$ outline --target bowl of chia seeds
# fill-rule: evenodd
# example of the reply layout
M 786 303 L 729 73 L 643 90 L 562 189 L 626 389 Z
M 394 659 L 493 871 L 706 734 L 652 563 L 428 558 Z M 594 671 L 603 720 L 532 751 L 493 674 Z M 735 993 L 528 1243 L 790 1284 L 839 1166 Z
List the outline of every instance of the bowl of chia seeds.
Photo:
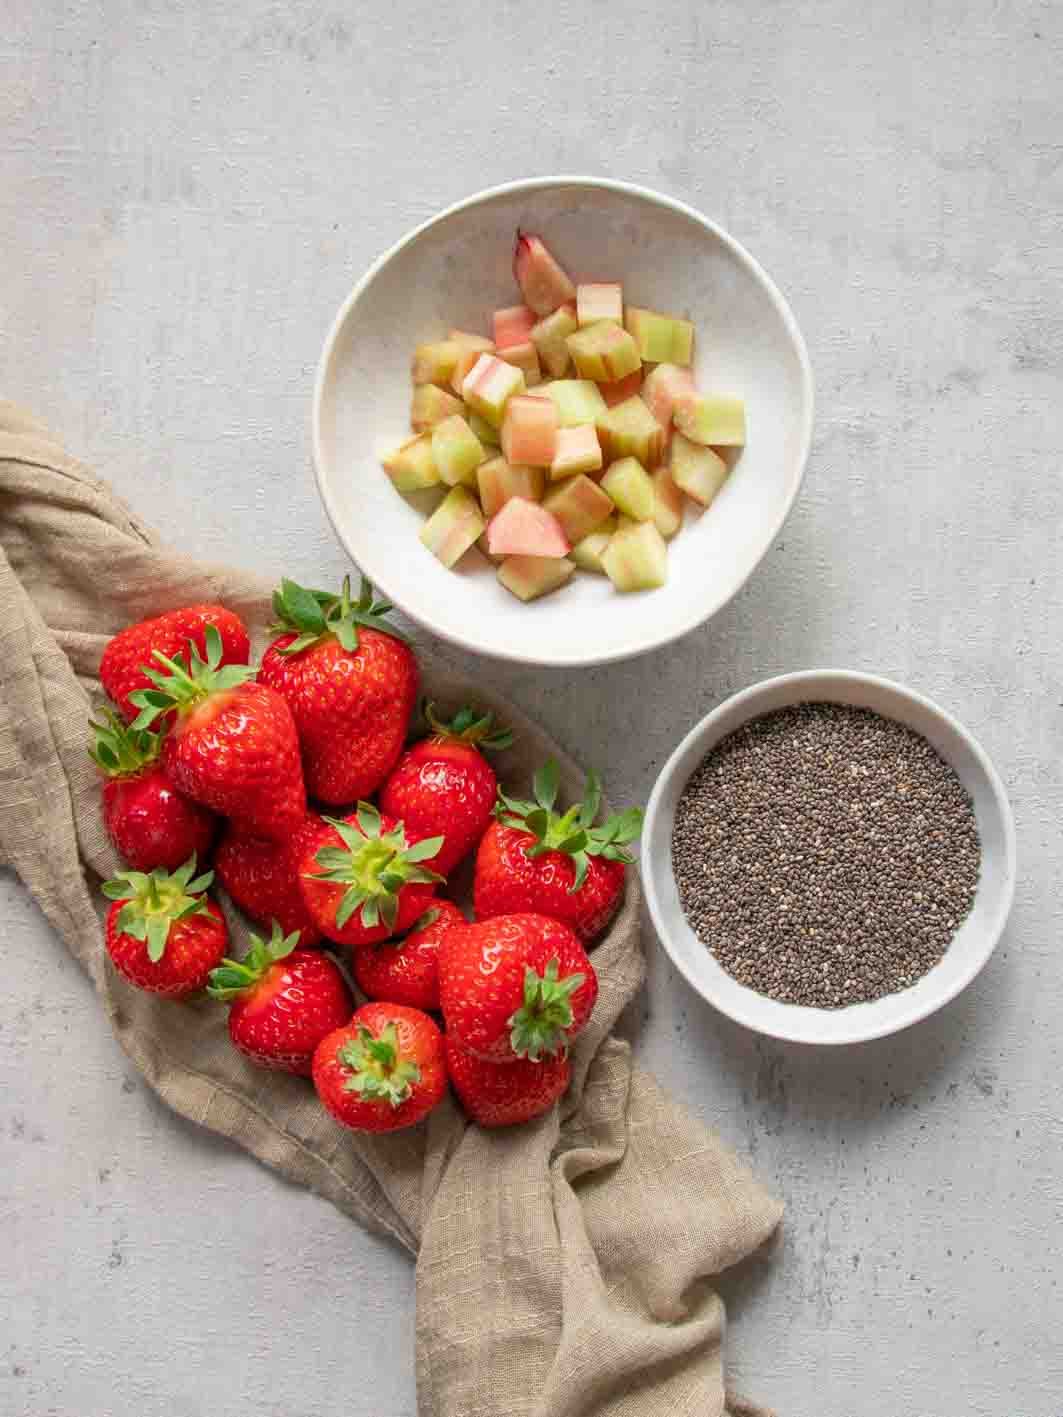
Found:
M 850 1044 L 896 1032 L 937 1010 L 962 990 L 985 965 L 1004 927 L 1015 888 L 1015 829 L 1004 786 L 986 754 L 963 726 L 929 700 L 889 680 L 855 672 L 824 670 L 779 676 L 734 695 L 693 728 L 663 767 L 649 801 L 642 838 L 642 867 L 648 907 L 659 938 L 676 967 L 696 991 L 730 1018 L 768 1036 L 807 1043 Z

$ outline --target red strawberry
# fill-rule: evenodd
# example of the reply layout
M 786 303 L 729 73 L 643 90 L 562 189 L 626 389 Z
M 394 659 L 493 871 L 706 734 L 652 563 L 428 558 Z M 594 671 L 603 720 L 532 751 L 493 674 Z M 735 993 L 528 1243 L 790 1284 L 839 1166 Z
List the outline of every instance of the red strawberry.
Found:
M 178 792 L 158 760 L 163 737 L 147 730 L 132 730 L 107 709 L 104 724 L 89 721 L 96 740 L 88 752 L 107 779 L 103 788 L 103 813 L 106 832 L 130 866 L 141 872 L 159 867 L 171 872 L 195 853 L 202 860 L 209 850 L 218 821 L 212 813 Z
M 352 605 L 348 577 L 339 596 L 305 589 L 286 579 L 272 600 L 279 627 L 288 630 L 265 651 L 259 678 L 284 696 L 291 708 L 299 733 L 307 791 L 312 797 L 331 804 L 362 800 L 374 793 L 399 758 L 417 695 L 418 670 L 412 651 L 383 617 L 391 605 L 374 601 L 370 584 L 363 578 L 360 599 Z
M 320 951 L 298 948 L 299 931 L 285 935 L 275 920 L 268 943 L 252 933 L 250 951 L 241 963 L 227 958 L 211 972 L 208 993 L 215 998 L 232 1002 L 229 1014 L 229 1031 L 233 1044 L 259 1066 L 310 1076 L 314 1051 L 324 1037 L 350 1020 L 355 1004 L 342 974 L 333 961 Z
M 353 968 L 357 984 L 369 998 L 384 1000 L 426 1010 L 438 1010 L 440 1006 L 438 959 L 442 941 L 449 930 L 466 923 L 464 915 L 452 902 L 436 898 L 406 936 L 399 940 L 377 944 L 366 944 L 354 947 Z
M 346 1026 L 331 1033 L 319 1043 L 313 1059 L 313 1081 L 321 1102 L 338 1121 L 352 1129 L 370 1132 L 392 1131 L 415 1124 L 438 1104 L 447 1089 L 442 1035 L 433 1020 L 420 1010 L 389 1003 L 370 1003 L 358 1009 Z
M 104 894 L 113 902 L 106 920 L 106 948 L 117 971 L 142 990 L 179 998 L 205 987 L 211 971 L 223 957 L 228 938 L 227 926 L 219 907 L 204 894 L 212 879 L 211 871 L 195 878 L 196 861 L 194 855 L 172 875 L 157 869 L 148 874 L 126 869 L 101 887 Z
M 201 656 L 206 656 L 205 632 L 208 625 L 213 625 L 219 633 L 222 645 L 221 664 L 247 664 L 250 656 L 250 641 L 246 627 L 236 614 L 220 605 L 203 604 L 181 609 L 126 627 L 108 642 L 101 658 L 99 674 L 103 689 L 117 706 L 125 719 L 131 721 L 138 716 L 138 707 L 129 698 L 134 691 L 152 688 L 143 666 L 152 666 L 153 653 L 157 650 L 170 659 L 183 654 L 190 639 L 195 643 Z
M 502 1063 L 525 1057 L 537 1062 L 544 1054 L 558 1055 L 589 1019 L 597 996 L 597 977 L 575 933 L 560 921 L 541 914 L 518 913 L 454 928 L 446 935 L 440 955 L 440 1000 L 448 1034 L 456 1044 L 484 1060 Z
M 482 751 L 509 747 L 513 734 L 492 727 L 492 714 L 478 716 L 470 707 L 463 707 L 450 723 L 436 717 L 433 704 L 426 702 L 424 712 L 432 734 L 403 753 L 380 793 L 381 809 L 404 821 L 408 830 L 425 835 L 443 834 L 446 840 L 432 866 L 446 875 L 475 848 L 489 823 L 496 799 L 497 779 Z
M 402 823 L 381 814 L 371 803 L 359 802 L 356 812 L 343 819 L 324 817 L 325 825 L 304 843 L 298 874 L 305 904 L 317 927 L 330 939 L 352 945 L 375 943 L 410 927 L 430 906 L 440 875 L 418 863 L 432 858 L 442 842 L 439 837 L 421 839 L 408 837 Z
M 568 1087 L 571 1069 L 568 1057 L 564 1054 L 534 1062 L 527 1058 L 505 1063 L 486 1062 L 460 1048 L 451 1037 L 445 1036 L 445 1056 L 449 1078 L 469 1117 L 483 1127 L 497 1127 L 522 1123 L 549 1110 Z
M 278 842 L 245 835 L 232 825 L 225 831 L 215 852 L 214 867 L 218 881 L 236 905 L 256 923 L 266 927 L 275 919 L 285 932 L 299 931 L 302 948 L 318 944 L 322 935 L 307 910 L 298 878 L 298 870 L 305 844 L 322 829 L 324 821 L 317 813 L 309 812 L 303 822 L 288 839 Z
M 135 691 L 130 699 L 141 710 L 133 728 L 147 728 L 159 714 L 177 709 L 176 723 L 163 743 L 162 760 L 172 780 L 185 795 L 231 818 L 245 834 L 283 841 L 301 826 L 307 811 L 296 729 L 286 701 L 268 686 L 250 681 L 254 671 L 246 666 L 221 666 L 222 645 L 217 629 L 209 625 L 205 632 L 207 655 L 205 662 L 195 645 L 189 641 L 187 666 L 156 652 L 155 658 L 169 673 L 147 670 L 153 688 Z
M 474 882 L 475 909 L 478 920 L 532 909 L 566 922 L 587 943 L 606 926 L 622 900 L 626 865 L 635 859 L 625 846 L 640 833 L 642 810 L 634 808 L 608 818 L 602 826 L 592 826 L 600 804 L 600 788 L 595 774 L 588 774 L 584 800 L 559 816 L 554 810 L 558 787 L 558 765 L 551 760 L 534 776 L 534 802 L 520 801 L 499 793 L 498 820 L 488 828 L 478 849 Z

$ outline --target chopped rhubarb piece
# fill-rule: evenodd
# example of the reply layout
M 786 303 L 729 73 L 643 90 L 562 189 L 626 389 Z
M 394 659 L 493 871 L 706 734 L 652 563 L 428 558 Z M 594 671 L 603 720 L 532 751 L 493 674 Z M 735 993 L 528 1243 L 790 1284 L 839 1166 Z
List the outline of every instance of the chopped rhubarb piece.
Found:
M 498 448 L 500 432 L 469 407 L 465 406 L 465 417 L 471 430 L 483 445 L 488 445 Z
M 566 304 L 544 318 L 531 329 L 529 337 L 537 350 L 541 364 L 554 379 L 562 378 L 569 369 L 571 358 L 566 341 L 568 335 L 576 332 L 578 324 L 573 306 Z
M 635 338 L 641 358 L 647 362 L 689 366 L 692 360 L 694 329 L 692 322 L 637 307 L 628 306 L 624 321 L 625 327 Z
M 596 384 L 588 380 L 555 380 L 538 392 L 548 392 L 557 409 L 560 427 L 572 427 L 595 422 L 607 412 L 604 400 Z
M 664 433 L 657 420 L 640 397 L 636 396 L 605 411 L 596 421 L 600 441 L 606 462 L 633 455 L 646 467 L 657 466 L 663 454 Z
M 495 311 L 492 317 L 493 334 L 496 351 L 500 354 L 509 347 L 528 343 L 537 319 L 536 313 L 524 304 Z
M 601 321 L 585 327 L 567 337 L 568 348 L 581 378 L 604 382 L 615 382 L 641 367 L 641 361 L 634 338 L 617 323 L 610 321 Z
M 618 283 L 592 283 L 578 285 L 576 292 L 577 320 L 580 328 L 606 319 L 619 324 L 623 324 L 623 303 L 622 286 Z
M 654 485 L 648 473 L 635 457 L 626 457 L 612 464 L 601 481 L 601 488 L 621 512 L 638 522 L 652 520 L 654 513 Z
M 603 462 L 601 449 L 595 427 L 591 423 L 572 427 L 559 427 L 557 431 L 555 454 L 550 471 L 551 480 L 557 481 L 582 473 L 594 472 L 601 469 Z
M 512 345 L 498 351 L 498 358 L 521 369 L 528 389 L 541 383 L 541 370 L 536 347 L 529 341 L 519 345 Z
M 518 230 L 514 251 L 513 272 L 527 305 L 539 316 L 549 315 L 563 304 L 575 300 L 575 286 L 552 255 L 539 236 L 523 233 Z
M 403 493 L 417 491 L 439 484 L 440 478 L 432 452 L 431 435 L 426 433 L 407 440 L 381 459 L 382 464 L 397 490 Z
M 545 472 L 540 468 L 512 465 L 502 456 L 497 456 L 481 464 L 477 470 L 477 479 L 481 504 L 486 517 L 491 518 L 514 496 L 537 502 L 542 500 L 545 483 Z
M 595 530 L 612 515 L 614 508 L 612 498 L 586 475 L 580 474 L 567 480 L 547 494 L 543 506 L 557 517 L 567 538 L 573 545 Z
M 665 432 L 665 442 L 670 437 L 674 409 L 679 398 L 696 391 L 693 378 L 689 370 L 672 363 L 661 363 L 647 376 L 640 395 L 650 409 Z
M 710 448 L 691 441 L 677 430 L 673 436 L 670 448 L 669 470 L 676 485 L 687 495 L 704 507 L 709 506 L 726 480 L 729 471 L 727 463 Z
M 454 415 L 435 426 L 431 435 L 433 456 L 441 480 L 446 484 L 452 486 L 463 484 L 473 488 L 477 487 L 476 470 L 486 457 L 484 448 L 463 417 L 459 415 Z
M 452 488 L 436 510 L 426 522 L 420 533 L 420 540 L 448 568 L 452 567 L 475 542 L 484 530 L 485 523 L 478 503 L 463 486 L 457 486 Z
M 455 393 L 461 394 L 466 376 L 482 353 L 494 354 L 494 345 L 492 341 L 483 337 L 463 331 L 452 329 L 448 335 L 448 341 L 457 345 L 459 350 L 450 381 L 451 387 Z
M 623 378 L 611 383 L 603 383 L 598 386 L 607 406 L 612 407 L 640 393 L 643 380 L 643 372 L 640 368 Z
M 476 543 L 477 548 L 490 560 L 497 566 L 501 564 L 506 558 L 500 556 L 492 555 L 488 548 L 486 529 L 478 539 Z
M 567 555 L 569 543 L 557 518 L 540 504 L 520 497 L 512 497 L 488 523 L 488 547 L 493 555 L 514 555 L 544 557 L 561 557 Z
M 419 433 L 428 431 L 440 422 L 453 415 L 462 413 L 463 407 L 461 401 L 445 391 L 432 384 L 423 384 L 415 387 L 411 405 L 411 425 L 414 431 Z
M 664 539 L 668 540 L 678 532 L 683 520 L 683 493 L 674 481 L 668 468 L 661 465 L 651 475 L 654 488 L 654 504 L 653 521 Z
M 552 401 L 523 396 L 514 396 L 507 402 L 501 432 L 501 445 L 504 456 L 510 463 L 538 467 L 551 467 L 555 453 L 558 424 L 557 411 Z
M 676 404 L 673 416 L 676 427 L 690 440 L 699 444 L 717 446 L 744 446 L 746 438 L 745 412 L 744 401 L 738 397 L 726 395 L 703 395 L 695 393 L 682 396 Z
M 497 428 L 501 427 L 506 404 L 510 397 L 525 393 L 525 383 L 523 374 L 519 369 L 491 354 L 480 355 L 466 377 L 463 386 L 463 396 L 467 404 L 487 421 Z
M 602 563 L 616 590 L 626 592 L 657 588 L 665 583 L 667 578 L 667 552 L 664 540 L 652 521 L 644 521 L 634 525 L 618 529 L 602 556 Z
M 444 386 L 449 385 L 460 351 L 460 345 L 455 341 L 443 341 L 439 342 L 421 344 L 416 347 L 411 363 L 411 377 L 414 385 L 433 384 Z
M 510 556 L 503 561 L 497 572 L 499 582 L 521 600 L 527 602 L 555 590 L 568 581 L 575 569 L 575 563 L 567 558 L 548 558 L 525 556 Z
M 570 553 L 572 559 L 581 569 L 598 574 L 606 574 L 601 558 L 617 528 L 617 519 L 614 515 L 605 521 L 594 531 L 575 544 Z

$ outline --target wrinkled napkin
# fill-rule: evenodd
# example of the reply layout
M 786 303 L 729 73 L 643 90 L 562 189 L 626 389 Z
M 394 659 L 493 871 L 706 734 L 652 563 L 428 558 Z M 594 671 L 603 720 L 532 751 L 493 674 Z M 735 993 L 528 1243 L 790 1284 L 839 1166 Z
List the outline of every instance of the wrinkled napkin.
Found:
M 244 572 L 200 564 L 168 548 L 23 410 L 0 402 L 0 863 L 16 870 L 68 947 L 91 976 L 111 1028 L 148 1083 L 173 1110 L 235 1141 L 288 1178 L 313 1188 L 367 1228 L 389 1235 L 417 1259 L 417 1396 L 422 1417 L 710 1417 L 759 1411 L 725 1394 L 722 1359 L 723 1304 L 706 1281 L 759 1247 L 778 1225 L 782 1209 L 709 1130 L 676 1105 L 632 1060 L 628 1044 L 610 1035 L 618 1016 L 643 982 L 637 873 L 631 869 L 623 909 L 592 955 L 601 985 L 596 1012 L 574 1048 L 573 1085 L 561 1108 L 525 1126 L 493 1133 L 468 1125 L 450 1097 L 418 1128 L 378 1138 L 347 1133 L 319 1106 L 308 1080 L 258 1070 L 229 1045 L 224 1010 L 206 1001 L 177 1004 L 134 990 L 109 967 L 103 947 L 99 883 L 121 865 L 103 830 L 98 779 L 87 754 L 86 720 L 100 693 L 96 672 L 105 639 L 128 623 L 184 604 L 220 600 L 246 618 L 261 647 L 272 585 Z M 549 755 L 562 763 L 562 792 L 578 794 L 583 775 L 534 723 L 489 688 L 422 654 L 424 688 L 447 707 L 470 700 L 496 711 L 516 735 L 498 767 L 511 792 L 526 794 L 534 767 Z M 246 926 L 230 909 L 236 951 L 246 946 Z

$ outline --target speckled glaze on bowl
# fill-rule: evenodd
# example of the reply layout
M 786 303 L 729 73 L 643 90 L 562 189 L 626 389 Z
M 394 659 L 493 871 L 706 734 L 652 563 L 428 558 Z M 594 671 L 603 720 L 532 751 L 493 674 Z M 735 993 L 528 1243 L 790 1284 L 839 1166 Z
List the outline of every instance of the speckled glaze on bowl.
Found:
M 1005 789 L 990 760 L 975 739 L 957 720 L 919 693 L 877 676 L 840 670 L 822 670 L 790 674 L 767 680 L 731 697 L 698 723 L 685 737 L 662 768 L 649 801 L 642 835 L 641 862 L 646 900 L 658 937 L 677 969 L 699 994 L 724 1014 L 751 1029 L 779 1039 L 814 1044 L 852 1044 L 897 1032 L 935 1012 L 967 986 L 987 962 L 1005 925 L 1014 894 L 1016 866 L 1015 824 Z M 981 871 L 974 904 L 941 961 L 910 988 L 873 1001 L 830 1010 L 780 1003 L 737 982 L 719 964 L 685 919 L 672 869 L 671 841 L 676 805 L 690 777 L 713 747 L 748 721 L 781 708 L 814 700 L 861 706 L 905 724 L 925 737 L 956 773 L 972 798 L 981 842 Z
M 812 379 L 803 341 L 787 304 L 767 275 L 736 241 L 695 210 L 651 191 L 602 178 L 556 177 L 516 182 L 472 196 L 414 230 L 375 263 L 340 308 L 320 358 L 313 403 L 313 452 L 320 495 L 337 535 L 359 568 L 406 613 L 444 639 L 480 653 L 524 663 L 573 666 L 623 659 L 666 644 L 710 617 L 738 591 L 775 539 L 797 495 L 808 454 L 812 424 Z M 742 394 L 747 402 L 749 441 L 731 477 L 707 514 L 687 513 L 687 524 L 669 547 L 669 584 L 657 591 L 618 596 L 604 578 L 580 574 L 563 590 L 525 606 L 497 584 L 494 567 L 475 548 L 450 572 L 416 538 L 426 513 L 440 498 L 433 492 L 403 499 L 378 465 L 380 454 L 408 436 L 409 362 L 413 346 L 456 327 L 489 333 L 491 311 L 519 299 L 510 266 L 516 228 L 542 233 L 575 279 L 620 279 L 629 302 L 688 316 L 697 327 L 695 374 L 705 387 Z

